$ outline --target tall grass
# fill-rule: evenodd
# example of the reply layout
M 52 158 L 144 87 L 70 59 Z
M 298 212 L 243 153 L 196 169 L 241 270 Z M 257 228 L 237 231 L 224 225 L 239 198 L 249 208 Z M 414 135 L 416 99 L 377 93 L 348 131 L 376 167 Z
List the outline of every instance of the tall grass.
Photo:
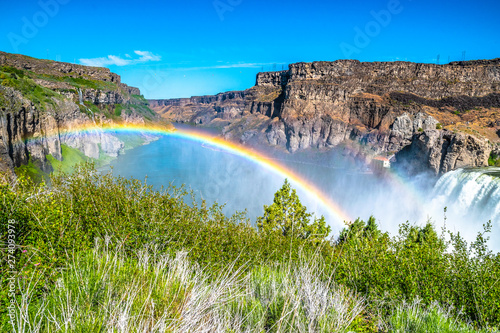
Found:
M 264 266 L 245 272 L 228 266 L 226 272 L 212 279 L 202 268 L 188 260 L 186 252 L 178 252 L 175 257 L 159 254 L 153 246 L 137 252 L 135 258 L 128 256 L 119 248 L 112 250 L 108 247 L 108 242 L 97 241 L 94 250 L 72 256 L 55 283 L 42 298 L 33 298 L 36 280 L 25 286 L 21 300 L 17 305 L 14 332 L 215 332 L 346 332 L 351 323 L 364 310 L 364 300 L 347 289 L 318 279 L 318 267 L 305 261 L 294 267 L 287 265 Z
M 444 333 L 461 332 L 459 333 L 486 332 L 482 330 L 480 331 L 476 330 L 468 324 L 461 322 L 451 308 L 446 309 L 433 302 L 430 306 L 424 307 L 417 299 L 412 303 L 402 303 L 394 309 L 392 314 L 388 319 L 388 323 L 389 331 L 393 332 L 402 333 L 410 332 L 415 333 L 440 332 Z

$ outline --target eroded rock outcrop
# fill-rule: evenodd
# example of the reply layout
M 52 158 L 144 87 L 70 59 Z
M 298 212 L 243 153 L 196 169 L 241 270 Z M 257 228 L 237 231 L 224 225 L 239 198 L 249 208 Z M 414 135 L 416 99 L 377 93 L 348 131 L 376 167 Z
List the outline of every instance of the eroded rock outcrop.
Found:
M 474 136 L 461 133 L 454 133 L 449 131 L 429 130 L 419 134 L 414 135 L 413 139 L 410 144 L 395 155 L 401 167 L 411 174 L 429 171 L 435 174 L 443 174 L 454 169 L 468 167 L 481 167 L 488 166 L 488 160 L 492 147 L 487 140 L 478 138 Z

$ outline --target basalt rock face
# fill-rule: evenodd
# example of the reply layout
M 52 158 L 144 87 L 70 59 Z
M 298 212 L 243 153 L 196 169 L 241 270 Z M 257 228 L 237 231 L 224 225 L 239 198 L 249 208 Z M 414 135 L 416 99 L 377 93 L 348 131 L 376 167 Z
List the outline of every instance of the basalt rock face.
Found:
M 51 131 L 57 124 L 57 118 L 52 114 L 48 112 L 39 112 L 34 106 L 32 102 L 24 98 L 19 92 L 7 87 L 0 86 L 0 93 L 7 101 L 7 111 L 0 112 L 0 150 L 1 162 L 4 170 L 13 170 L 13 168 L 29 162 L 30 157 L 39 160 L 43 170 L 50 171 L 50 167 L 47 163 L 45 156 L 50 153 L 57 159 L 61 160 L 61 149 L 59 137 L 46 137 L 42 134 Z M 35 139 L 33 140 L 24 140 L 28 137 Z
M 94 124 L 85 113 L 81 112 L 80 107 L 71 100 L 57 100 L 55 105 L 43 110 L 36 107 L 31 100 L 27 99 L 12 88 L 0 86 L 0 95 L 7 96 L 9 103 L 4 111 L 0 113 L 0 154 L 2 169 L 11 171 L 16 167 L 27 164 L 30 160 L 38 165 L 44 172 L 51 172 L 52 168 L 45 156 L 51 155 L 58 160 L 62 160 L 61 144 L 65 144 L 81 151 L 88 157 L 99 159 L 102 153 L 111 156 L 117 156 L 124 146 L 122 142 L 112 135 L 97 130 L 93 133 L 73 134 L 60 134 L 64 132 Z M 101 123 L 107 121 L 98 117 L 96 121 Z
M 261 139 L 269 144 L 286 147 L 290 152 L 312 148 L 328 148 L 343 144 L 354 146 L 368 154 L 396 155 L 398 164 L 411 173 L 430 170 L 437 174 L 463 166 L 486 166 L 489 152 L 494 148 L 483 137 L 495 142 L 499 135 L 487 136 L 500 129 L 495 123 L 484 133 L 466 127 L 485 117 L 478 114 L 486 110 L 491 114 L 500 106 L 500 59 L 463 62 L 455 62 L 445 65 L 423 64 L 404 62 L 382 62 L 364 63 L 352 60 L 292 64 L 287 71 L 259 73 L 256 80 L 256 86 L 243 92 L 236 92 L 179 100 L 165 100 L 151 101 L 154 110 L 166 118 L 210 126 L 223 124 L 225 136 L 245 141 L 250 133 L 257 133 Z M 406 167 L 418 158 L 423 158 L 412 167 Z
M 98 129 L 102 125 L 111 124 L 115 122 L 145 124 L 144 116 L 138 110 L 145 110 L 145 100 L 141 99 L 139 89 L 121 83 L 120 77 L 105 68 L 90 67 L 44 60 L 0 52 L 0 84 L 0 172 L 8 172 L 13 174 L 14 168 L 32 162 L 45 172 L 52 172 L 52 167 L 46 157 L 50 155 L 58 160 L 63 160 L 62 149 L 63 144 L 81 151 L 88 157 L 99 159 L 103 154 L 113 157 L 118 156 L 124 147 L 124 143 L 111 134 Z M 50 93 L 49 101 L 39 102 L 27 91 L 17 88 L 16 84 L 22 82 L 32 84 L 34 89 L 43 90 L 42 94 Z M 72 130 L 89 127 L 98 127 L 94 131 L 79 133 Z M 114 113 L 117 104 L 124 109 L 120 117 Z
M 150 100 L 150 104 L 153 109 L 161 110 L 165 113 L 169 113 L 170 119 L 179 122 L 190 122 L 198 124 L 204 124 L 209 122 L 216 118 L 225 119 L 232 119 L 241 116 L 246 103 L 245 97 L 250 94 L 244 91 L 233 92 L 225 93 L 214 96 L 201 96 L 181 99 L 161 100 Z

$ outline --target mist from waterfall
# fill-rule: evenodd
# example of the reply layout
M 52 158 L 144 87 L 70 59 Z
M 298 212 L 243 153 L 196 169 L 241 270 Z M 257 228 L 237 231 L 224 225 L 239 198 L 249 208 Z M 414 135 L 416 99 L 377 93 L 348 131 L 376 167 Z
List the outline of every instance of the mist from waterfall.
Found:
M 371 215 L 375 216 L 382 230 L 396 234 L 400 224 L 406 222 L 423 225 L 430 220 L 439 232 L 445 221 L 444 207 L 447 207 L 446 226 L 448 230 L 459 232 L 469 241 L 473 241 L 488 220 L 493 221 L 493 232 L 490 246 L 496 251 L 500 251 L 500 211 L 500 169 L 457 170 L 446 174 L 438 180 L 426 175 L 404 179 L 397 177 L 391 172 L 382 175 L 369 173 L 339 151 L 333 150 L 329 152 L 315 152 L 290 154 L 274 151 L 268 154 L 328 194 L 353 220 L 359 217 L 366 220 Z M 185 184 L 194 191 L 199 199 L 204 198 L 209 204 L 216 202 L 226 205 L 224 211 L 228 214 L 245 210 L 252 223 L 263 213 L 263 206 L 272 203 L 274 194 L 283 184 L 284 178 L 271 173 L 233 154 L 205 145 L 176 138 L 164 137 L 157 141 L 131 150 L 112 162 L 113 174 L 141 179 L 147 176 L 147 182 L 159 188 L 172 182 L 176 185 Z M 333 227 L 334 234 L 338 234 L 344 225 L 342 221 L 335 220 L 315 199 L 298 189 L 300 200 L 316 215 L 324 215 Z

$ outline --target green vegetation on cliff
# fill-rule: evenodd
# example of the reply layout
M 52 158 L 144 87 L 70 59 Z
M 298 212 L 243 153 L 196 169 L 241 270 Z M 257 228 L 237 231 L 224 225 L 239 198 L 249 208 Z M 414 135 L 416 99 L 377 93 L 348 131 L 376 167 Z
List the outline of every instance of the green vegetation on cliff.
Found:
M 88 90 L 107 93 L 112 92 L 119 94 L 124 101 L 120 104 L 112 104 L 110 103 L 98 104 L 88 101 L 84 101 L 84 105 L 80 105 L 80 110 L 84 113 L 90 116 L 89 108 L 95 114 L 102 114 L 107 118 L 116 121 L 120 121 L 122 114 L 131 115 L 135 113 L 143 117 L 148 121 L 152 121 L 156 116 L 154 112 L 149 108 L 149 104 L 144 96 L 131 94 L 121 85 L 117 83 L 106 81 L 93 79 L 89 77 L 78 77 L 58 75 L 51 75 L 44 73 L 37 73 L 8 66 L 4 66 L 0 68 L 0 85 L 13 88 L 21 93 L 23 97 L 33 102 L 35 106 L 42 110 L 46 110 L 47 106 L 50 105 L 55 108 L 56 106 L 54 98 L 61 100 L 65 98 L 64 94 L 72 93 L 74 102 L 79 103 L 79 92 L 84 92 Z M 8 107 L 8 99 L 0 89 L 0 109 L 3 107 Z
M 61 172 L 65 173 L 69 173 L 73 171 L 76 165 L 85 162 L 89 160 L 83 153 L 76 149 L 63 144 L 61 145 L 62 157 L 62 161 L 58 160 L 51 155 L 47 155 L 47 159 L 50 163 L 55 173 L 59 173 Z
M 500 157 L 492 151 L 488 160 L 488 165 L 491 166 L 500 166 Z
M 45 109 L 47 104 L 56 105 L 52 99 L 54 97 L 61 99 L 62 96 L 49 89 L 48 89 L 37 84 L 23 71 L 8 66 L 0 67 L 0 85 L 10 87 L 22 93 L 23 96 L 33 102 L 38 108 Z M 0 108 L 6 105 L 6 97 L 2 95 L 0 90 Z
M 40 166 L 35 163 L 30 159 L 28 163 L 29 164 L 22 165 L 19 167 L 15 168 L 15 172 L 18 176 L 23 177 L 29 178 L 31 180 L 37 183 L 40 183 L 44 181 L 48 180 L 48 174 L 43 171 L 40 167 Z
M 44 74 L 38 74 L 31 72 L 31 75 L 37 78 L 48 81 L 53 82 L 62 82 L 67 83 L 72 86 L 76 88 L 86 89 L 105 90 L 116 91 L 119 89 L 117 84 L 110 82 L 103 81 L 99 80 L 95 80 L 87 78 L 66 76 L 56 76 Z
M 264 228 L 253 228 L 241 213 L 226 218 L 219 205 L 196 204 L 195 197 L 189 205 L 184 188 L 170 187 L 159 192 L 142 182 L 100 174 L 89 164 L 70 175 L 62 173 L 51 176 L 51 186 L 34 184 L 22 177 L 15 184 L 3 183 L 0 187 L 0 234 L 2 241 L 2 287 L 0 293 L 1 331 L 9 331 L 7 306 L 12 299 L 16 302 L 18 323 L 39 324 L 42 332 L 75 331 L 95 332 L 125 326 L 129 330 L 161 331 L 158 327 L 169 327 L 172 332 L 197 331 L 203 324 L 212 329 L 230 327 L 236 332 L 248 330 L 277 332 L 302 331 L 307 326 L 311 332 L 353 331 L 358 332 L 394 331 L 409 332 L 469 332 L 479 328 L 494 330 L 500 323 L 500 255 L 491 253 L 486 246 L 486 235 L 491 227 L 488 223 L 475 242 L 468 244 L 458 235 L 447 231 L 438 234 L 430 224 L 422 227 L 402 223 L 398 235 L 392 236 L 379 230 L 374 218 L 349 223 L 337 238 L 313 237 L 309 229 L 325 231 L 323 224 L 310 218 L 287 183 L 277 193 L 274 203 L 267 208 L 261 220 Z M 14 235 L 16 247 L 13 253 L 15 260 L 13 269 L 6 260 L 8 235 Z M 271 223 L 280 210 L 292 212 L 297 219 L 281 219 L 284 223 Z M 9 295 L 9 276 L 18 281 L 14 295 Z M 304 230 L 298 236 L 289 230 Z M 7 221 L 16 221 L 12 229 Z

